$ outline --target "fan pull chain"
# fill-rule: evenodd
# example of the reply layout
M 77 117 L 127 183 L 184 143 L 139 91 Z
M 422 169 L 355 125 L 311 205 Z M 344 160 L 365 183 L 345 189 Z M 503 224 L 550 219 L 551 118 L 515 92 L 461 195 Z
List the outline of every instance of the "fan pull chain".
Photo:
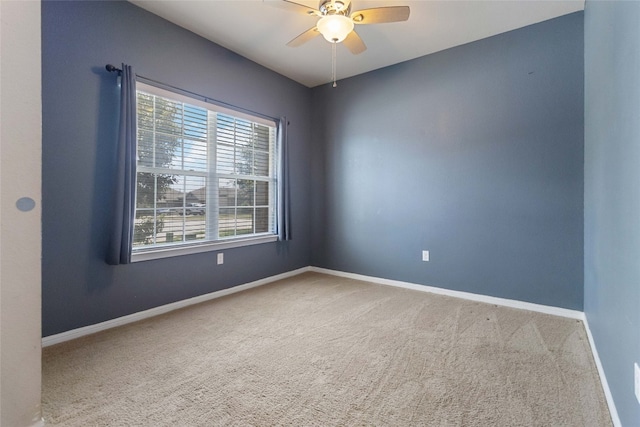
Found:
M 336 47 L 337 43 L 333 41 L 332 46 L 332 72 L 333 88 L 337 87 L 336 78 Z

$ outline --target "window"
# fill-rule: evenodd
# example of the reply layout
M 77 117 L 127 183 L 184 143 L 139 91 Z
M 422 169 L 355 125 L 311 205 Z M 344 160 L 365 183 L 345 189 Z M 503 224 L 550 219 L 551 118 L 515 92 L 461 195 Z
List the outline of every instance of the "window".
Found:
M 275 240 L 275 212 L 276 180 L 275 149 L 276 130 L 274 122 L 231 110 L 137 82 L 137 113 L 138 119 L 137 144 L 136 210 L 133 239 L 133 255 L 135 260 L 172 255 L 209 250 L 212 246 L 227 247 Z M 151 253 L 155 255 L 144 257 L 139 254 Z

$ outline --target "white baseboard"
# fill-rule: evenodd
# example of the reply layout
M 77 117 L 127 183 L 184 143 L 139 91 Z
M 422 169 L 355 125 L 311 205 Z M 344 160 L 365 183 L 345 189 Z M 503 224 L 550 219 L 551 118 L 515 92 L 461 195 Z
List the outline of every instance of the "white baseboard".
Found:
M 45 337 L 42 340 L 42 346 L 46 347 L 112 328 L 124 325 L 182 308 L 263 285 L 310 271 L 358 280 L 449 296 L 470 300 L 522 309 L 577 319 L 584 320 L 584 312 L 566 309 L 483 295 L 451 290 L 429 286 L 350 273 L 315 267 L 304 267 L 299 269 L 269 277 L 245 284 L 180 301 L 88 326 Z
M 112 328 L 135 322 L 189 306 L 260 286 L 310 271 L 310 267 L 304 267 L 299 269 L 269 277 L 230 288 L 183 300 L 135 313 L 96 324 L 45 337 L 42 340 L 42 347 L 46 347 Z
M 311 267 L 310 271 L 348 278 L 380 284 L 431 293 L 454 297 L 463 299 L 521 309 L 548 314 L 580 320 L 584 320 L 584 313 L 580 311 L 526 302 L 459 291 L 406 282 L 399 281 L 368 276 L 315 267 Z
M 583 323 L 586 331 L 593 356 L 599 375 L 612 420 L 614 427 L 622 427 L 612 395 L 606 377 L 601 361 L 598 354 L 597 348 L 590 329 L 586 314 Z

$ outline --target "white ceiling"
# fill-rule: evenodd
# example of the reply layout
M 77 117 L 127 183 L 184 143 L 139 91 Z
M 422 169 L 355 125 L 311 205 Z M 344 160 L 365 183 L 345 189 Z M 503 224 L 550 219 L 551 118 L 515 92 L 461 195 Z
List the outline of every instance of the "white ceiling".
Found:
M 516 0 L 502 1 L 478 0 L 352 0 L 352 11 L 382 6 L 409 5 L 411 10 L 410 19 L 405 22 L 369 25 L 358 25 L 356 29 L 368 48 L 363 54 L 353 55 L 342 45 L 338 45 L 337 58 L 338 79 L 349 77 L 539 22 L 584 9 L 584 0 L 538 0 L 530 1 Z M 320 36 L 297 48 L 286 47 L 286 43 L 304 31 L 314 26 L 318 18 L 297 14 L 268 4 L 277 0 L 129 0 L 143 8 L 306 86 L 313 87 L 331 81 L 331 45 Z M 295 2 L 318 9 L 318 0 L 298 0 Z

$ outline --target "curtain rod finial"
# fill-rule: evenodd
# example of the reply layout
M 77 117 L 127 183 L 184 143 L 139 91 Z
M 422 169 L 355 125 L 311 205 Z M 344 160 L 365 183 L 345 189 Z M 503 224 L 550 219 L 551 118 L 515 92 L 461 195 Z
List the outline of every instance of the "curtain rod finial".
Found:
M 116 67 L 115 66 L 111 64 L 107 64 L 105 67 L 108 72 L 121 72 L 121 70 Z

